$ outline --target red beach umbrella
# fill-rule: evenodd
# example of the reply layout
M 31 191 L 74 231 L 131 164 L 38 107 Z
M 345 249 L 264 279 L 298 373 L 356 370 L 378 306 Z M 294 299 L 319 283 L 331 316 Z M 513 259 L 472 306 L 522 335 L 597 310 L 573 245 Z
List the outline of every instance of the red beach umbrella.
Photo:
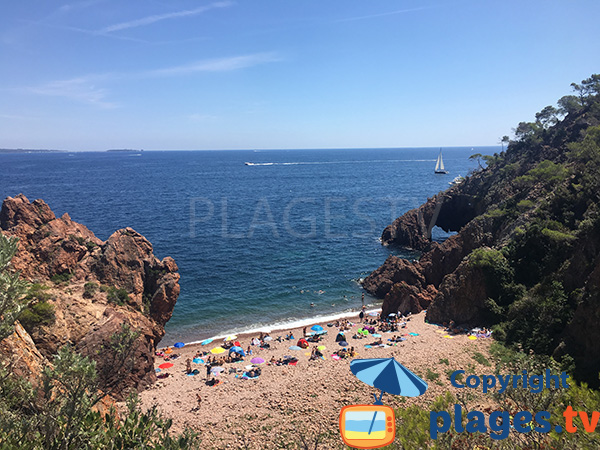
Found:
M 168 363 L 164 363 L 160 365 L 159 366 L 160 369 L 167 369 L 173 367 L 174 364 L 167 362 Z

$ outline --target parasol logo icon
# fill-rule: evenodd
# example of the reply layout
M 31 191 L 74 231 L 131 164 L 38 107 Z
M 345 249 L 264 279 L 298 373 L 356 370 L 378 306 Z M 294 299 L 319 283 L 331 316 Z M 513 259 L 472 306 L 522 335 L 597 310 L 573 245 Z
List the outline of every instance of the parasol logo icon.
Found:
M 355 359 L 350 364 L 350 370 L 361 381 L 381 391 L 379 397 L 374 393 L 375 402 L 371 405 L 351 405 L 343 407 L 340 413 L 339 424 L 341 436 L 345 444 L 351 447 L 362 449 L 371 449 L 383 447 L 393 442 L 396 430 L 394 410 L 388 406 L 384 406 L 381 400 L 384 392 L 389 394 L 413 397 L 421 395 L 427 391 L 428 384 L 393 358 L 378 358 L 376 359 Z

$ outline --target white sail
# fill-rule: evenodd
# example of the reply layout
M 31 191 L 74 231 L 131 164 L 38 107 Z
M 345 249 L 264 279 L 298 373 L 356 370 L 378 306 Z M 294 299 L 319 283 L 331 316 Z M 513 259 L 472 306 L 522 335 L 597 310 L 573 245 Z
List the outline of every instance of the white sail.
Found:
M 444 171 L 445 169 L 442 156 L 442 152 L 441 149 L 437 159 L 435 170 L 436 172 L 439 171 Z

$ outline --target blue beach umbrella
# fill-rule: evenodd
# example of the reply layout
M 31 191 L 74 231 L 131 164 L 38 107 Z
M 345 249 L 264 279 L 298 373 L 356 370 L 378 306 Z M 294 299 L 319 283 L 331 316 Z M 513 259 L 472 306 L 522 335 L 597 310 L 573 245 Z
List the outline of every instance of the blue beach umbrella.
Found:
M 290 346 L 289 349 L 294 350 L 302 350 L 302 348 L 298 346 L 294 345 L 292 346 Z
M 207 339 L 203 341 L 202 340 L 201 345 L 205 346 L 203 345 L 206 345 L 210 344 L 213 340 L 214 339 L 212 339 Z
M 408 369 L 399 363 L 393 358 L 361 359 L 353 360 L 350 364 L 350 369 L 355 376 L 361 381 L 382 391 L 379 398 L 374 394 L 375 400 L 374 405 L 382 405 L 381 399 L 384 392 L 395 395 L 414 397 L 422 395 L 427 390 L 428 384 Z M 370 435 L 376 416 L 377 412 L 375 411 L 369 430 Z
M 241 356 L 246 356 L 246 354 L 244 350 L 240 347 L 238 346 L 234 346 L 229 349 L 229 354 L 234 353 L 234 352 L 243 355 Z
M 174 344 L 174 347 L 179 348 L 181 348 L 185 346 L 186 345 L 182 342 L 178 342 Z
M 350 365 L 350 370 L 358 379 L 367 384 L 381 390 L 381 394 L 378 401 L 375 395 L 376 400 L 376 404 L 381 404 L 381 398 L 384 392 L 395 395 L 414 397 L 422 395 L 427 390 L 428 384 L 408 369 L 399 363 L 393 358 L 359 359 L 353 360 Z
M 381 334 L 375 333 L 371 335 L 373 336 L 372 337 L 378 338 L 382 336 Z
M 311 330 L 316 331 L 314 332 L 322 331 L 324 330 L 322 326 L 318 325 L 313 325 L 315 326 L 311 327 Z

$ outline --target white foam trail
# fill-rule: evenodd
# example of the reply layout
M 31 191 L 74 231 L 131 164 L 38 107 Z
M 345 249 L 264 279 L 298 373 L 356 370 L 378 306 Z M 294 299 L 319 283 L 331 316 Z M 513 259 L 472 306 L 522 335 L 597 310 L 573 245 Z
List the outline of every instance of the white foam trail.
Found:
M 337 164 L 350 164 L 373 163 L 383 163 L 406 162 L 435 162 L 435 159 L 405 159 L 401 160 L 382 160 L 348 161 L 333 161 L 311 162 L 290 162 L 280 163 L 272 162 L 258 163 L 246 162 L 245 164 L 249 166 L 271 166 L 280 165 L 284 166 L 289 165 L 314 165 Z
M 271 333 L 275 331 L 288 330 L 305 327 L 313 324 L 331 322 L 340 319 L 358 316 L 360 310 L 355 311 L 346 311 L 339 313 L 316 316 L 303 319 L 291 319 L 276 322 L 269 324 L 254 324 L 244 328 L 238 328 L 230 329 L 228 332 L 208 338 L 215 340 L 223 339 L 232 335 L 260 333 L 261 332 Z M 380 306 L 375 309 L 370 309 L 366 310 L 366 314 L 373 312 L 381 312 Z M 199 344 L 206 339 L 199 340 L 185 343 L 186 345 Z

